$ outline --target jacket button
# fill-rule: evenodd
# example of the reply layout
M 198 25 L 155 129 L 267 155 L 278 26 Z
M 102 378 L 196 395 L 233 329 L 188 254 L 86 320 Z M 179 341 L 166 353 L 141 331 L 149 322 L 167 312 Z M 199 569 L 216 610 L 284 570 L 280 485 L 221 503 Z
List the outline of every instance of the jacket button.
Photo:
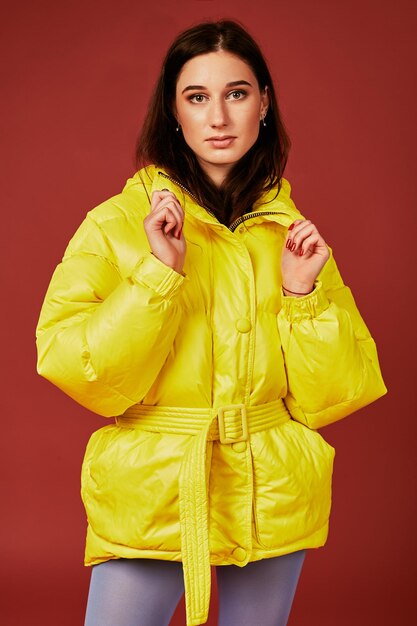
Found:
M 246 318 L 241 318 L 243 319 L 238 319 L 236 322 L 236 327 L 239 332 L 244 333 L 249 332 L 251 329 L 251 324 L 250 320 Z
M 245 227 L 241 226 L 238 230 L 239 233 L 243 233 L 245 231 Z
M 232 447 L 234 451 L 239 452 L 243 452 L 246 450 L 247 446 L 246 442 L 244 441 L 239 441 L 241 442 L 236 442 L 232 444 Z
M 233 550 L 233 555 L 238 561 L 242 561 L 245 560 L 247 552 L 246 551 L 246 550 L 239 546 Z

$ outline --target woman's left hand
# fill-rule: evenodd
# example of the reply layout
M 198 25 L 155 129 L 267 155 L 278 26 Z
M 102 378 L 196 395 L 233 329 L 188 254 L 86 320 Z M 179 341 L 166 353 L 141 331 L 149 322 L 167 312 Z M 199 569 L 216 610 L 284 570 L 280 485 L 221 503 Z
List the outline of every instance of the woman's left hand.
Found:
M 313 289 L 315 280 L 330 256 L 329 250 L 324 240 L 313 223 L 309 220 L 302 220 L 300 219 L 293 222 L 288 231 L 281 259 L 282 281 L 283 287 L 299 294 L 310 293 Z

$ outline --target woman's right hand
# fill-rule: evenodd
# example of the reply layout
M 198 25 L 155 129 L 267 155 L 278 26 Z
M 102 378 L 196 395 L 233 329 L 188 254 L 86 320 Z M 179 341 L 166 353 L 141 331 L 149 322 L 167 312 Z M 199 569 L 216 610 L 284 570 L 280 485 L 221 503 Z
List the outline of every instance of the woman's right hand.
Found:
M 184 212 L 175 194 L 165 189 L 153 191 L 152 195 L 150 212 L 145 218 L 143 224 L 153 254 L 164 263 L 179 273 L 182 273 L 185 258 L 186 248 L 186 243 L 182 230 L 184 219 Z

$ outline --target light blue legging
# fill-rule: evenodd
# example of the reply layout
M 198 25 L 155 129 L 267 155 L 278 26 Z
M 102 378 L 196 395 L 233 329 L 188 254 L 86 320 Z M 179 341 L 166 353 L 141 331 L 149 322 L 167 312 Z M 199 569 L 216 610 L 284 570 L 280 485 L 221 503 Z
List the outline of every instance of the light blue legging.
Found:
M 84 626 L 168 626 L 179 601 L 184 593 L 182 562 L 176 562 L 141 558 L 110 560 L 92 567 L 91 577 Z M 242 568 L 236 565 L 216 566 L 219 607 L 218 626 L 253 626 L 257 624 L 264 626 L 286 626 L 305 556 L 305 549 L 281 556 L 251 562 Z

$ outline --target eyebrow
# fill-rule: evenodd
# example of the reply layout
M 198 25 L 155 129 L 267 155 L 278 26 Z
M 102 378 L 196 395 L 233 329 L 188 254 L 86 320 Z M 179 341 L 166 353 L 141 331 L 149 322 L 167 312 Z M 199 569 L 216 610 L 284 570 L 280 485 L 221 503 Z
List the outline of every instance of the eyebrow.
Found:
M 247 81 L 245 80 L 239 80 L 237 81 L 233 81 L 226 84 L 226 87 L 232 87 L 240 85 L 247 85 L 251 87 L 253 86 Z M 190 85 L 186 87 L 185 87 L 181 93 L 185 93 L 186 91 L 195 90 L 201 90 L 206 89 L 208 88 L 202 85 Z

